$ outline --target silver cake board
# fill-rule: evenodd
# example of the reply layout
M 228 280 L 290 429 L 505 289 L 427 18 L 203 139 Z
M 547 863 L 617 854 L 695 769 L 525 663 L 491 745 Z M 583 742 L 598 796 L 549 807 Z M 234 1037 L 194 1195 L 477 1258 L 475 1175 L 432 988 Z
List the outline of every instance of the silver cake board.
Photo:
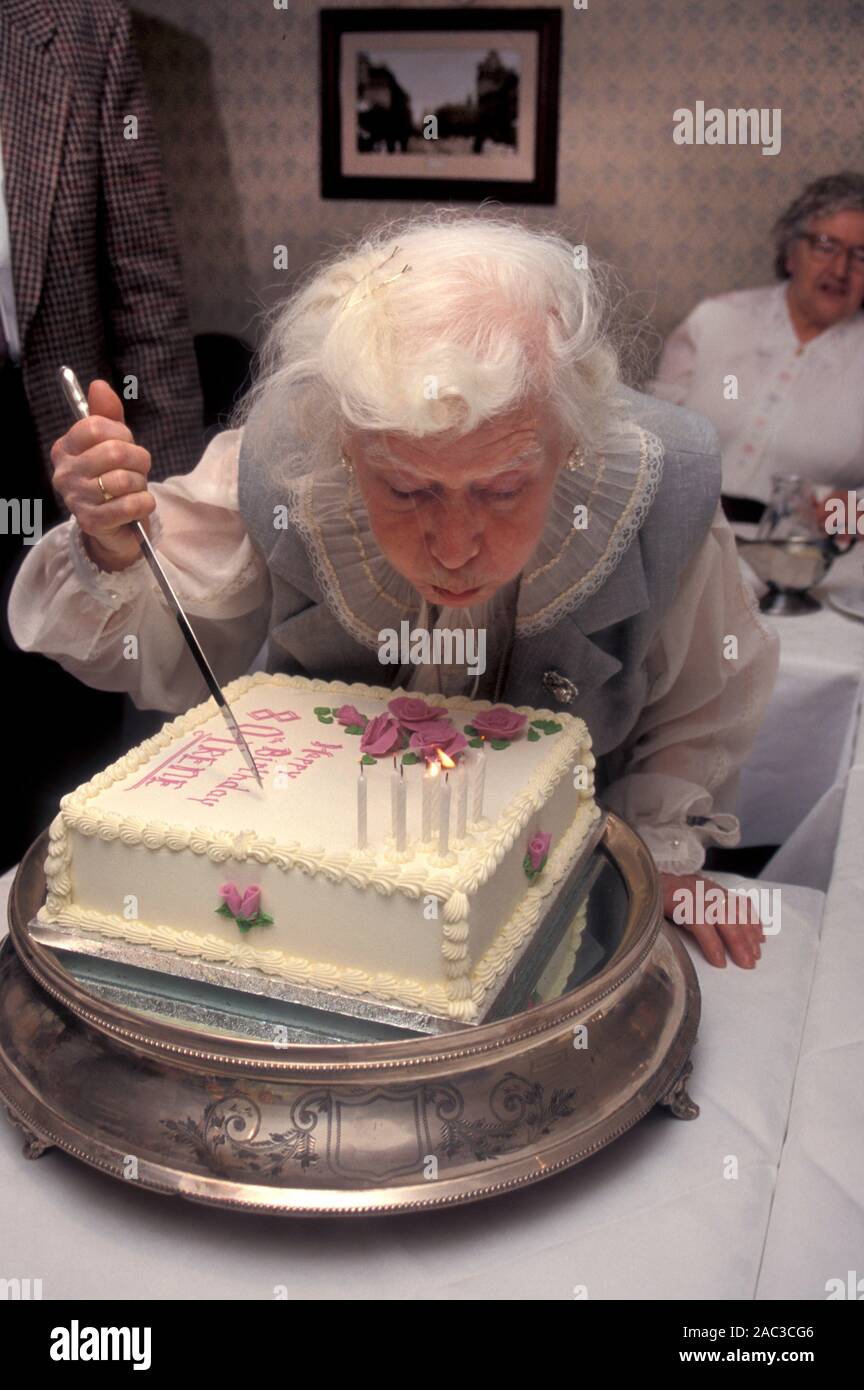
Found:
M 534 986 L 562 940 L 593 877 L 591 860 L 605 830 L 606 816 L 602 813 L 591 827 L 568 874 L 552 892 L 543 921 L 518 952 L 507 975 L 491 983 L 475 1024 L 414 1010 L 370 995 L 350 995 L 290 982 L 264 972 L 188 958 L 60 924 L 46 924 L 33 917 L 27 925 L 34 940 L 56 952 L 70 955 L 76 959 L 74 974 L 103 997 L 137 1010 L 183 1019 L 188 1025 L 211 1029 L 223 1019 L 229 1031 L 241 1031 L 247 1036 L 272 1038 L 277 1027 L 279 1041 L 358 1041 L 368 1038 L 373 1027 L 380 1036 L 450 1033 L 481 1024 L 527 1007 Z M 293 1014 L 278 1008 L 262 1019 L 260 999 L 297 1007 Z M 229 998 L 216 996 L 215 990 L 228 992 Z

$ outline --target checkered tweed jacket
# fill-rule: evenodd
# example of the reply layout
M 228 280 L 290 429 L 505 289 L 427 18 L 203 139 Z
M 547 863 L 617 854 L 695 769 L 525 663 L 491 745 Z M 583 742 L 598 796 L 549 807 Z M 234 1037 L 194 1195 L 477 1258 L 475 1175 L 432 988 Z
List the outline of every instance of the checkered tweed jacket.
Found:
M 96 375 L 107 379 L 120 391 L 127 374 L 138 378 L 138 399 L 123 402 L 133 435 L 152 455 L 151 481 L 193 468 L 203 448 L 202 404 L 194 351 L 184 305 L 180 265 L 163 182 L 156 139 L 131 38 L 128 12 L 113 0 L 0 0 L 0 119 L 17 317 L 21 336 L 23 381 L 49 478 L 49 447 L 73 423 L 56 378 L 60 365 L 72 366 L 85 388 Z M 124 139 L 124 117 L 138 117 L 138 139 Z

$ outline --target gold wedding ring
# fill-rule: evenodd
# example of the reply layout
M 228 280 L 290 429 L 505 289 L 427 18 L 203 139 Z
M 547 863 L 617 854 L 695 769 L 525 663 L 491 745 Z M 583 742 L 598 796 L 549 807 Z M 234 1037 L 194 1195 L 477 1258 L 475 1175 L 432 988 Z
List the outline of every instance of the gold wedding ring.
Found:
M 102 496 L 103 501 L 107 502 L 113 500 L 113 495 L 107 491 L 103 483 L 101 475 L 98 475 L 97 480 Z

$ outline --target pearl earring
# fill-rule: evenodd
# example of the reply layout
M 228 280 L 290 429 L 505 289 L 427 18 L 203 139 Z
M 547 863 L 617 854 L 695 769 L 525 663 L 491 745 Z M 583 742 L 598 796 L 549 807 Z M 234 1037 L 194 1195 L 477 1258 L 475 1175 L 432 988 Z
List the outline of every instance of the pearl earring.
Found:
M 567 457 L 566 466 L 569 471 L 577 471 L 585 462 L 585 455 L 580 445 L 575 444 Z

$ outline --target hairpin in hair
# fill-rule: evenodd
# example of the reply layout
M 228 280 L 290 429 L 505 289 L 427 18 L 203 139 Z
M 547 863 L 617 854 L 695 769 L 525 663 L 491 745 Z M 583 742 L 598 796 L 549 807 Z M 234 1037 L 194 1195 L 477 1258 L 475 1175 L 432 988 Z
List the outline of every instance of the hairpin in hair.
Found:
M 397 245 L 386 259 L 361 278 L 351 291 L 342 307 L 347 309 L 364 298 L 369 297 L 400 277 L 404 273 L 412 268 L 407 262 L 398 272 L 377 284 L 371 286 L 367 284 L 371 277 L 389 263 L 401 248 Z

